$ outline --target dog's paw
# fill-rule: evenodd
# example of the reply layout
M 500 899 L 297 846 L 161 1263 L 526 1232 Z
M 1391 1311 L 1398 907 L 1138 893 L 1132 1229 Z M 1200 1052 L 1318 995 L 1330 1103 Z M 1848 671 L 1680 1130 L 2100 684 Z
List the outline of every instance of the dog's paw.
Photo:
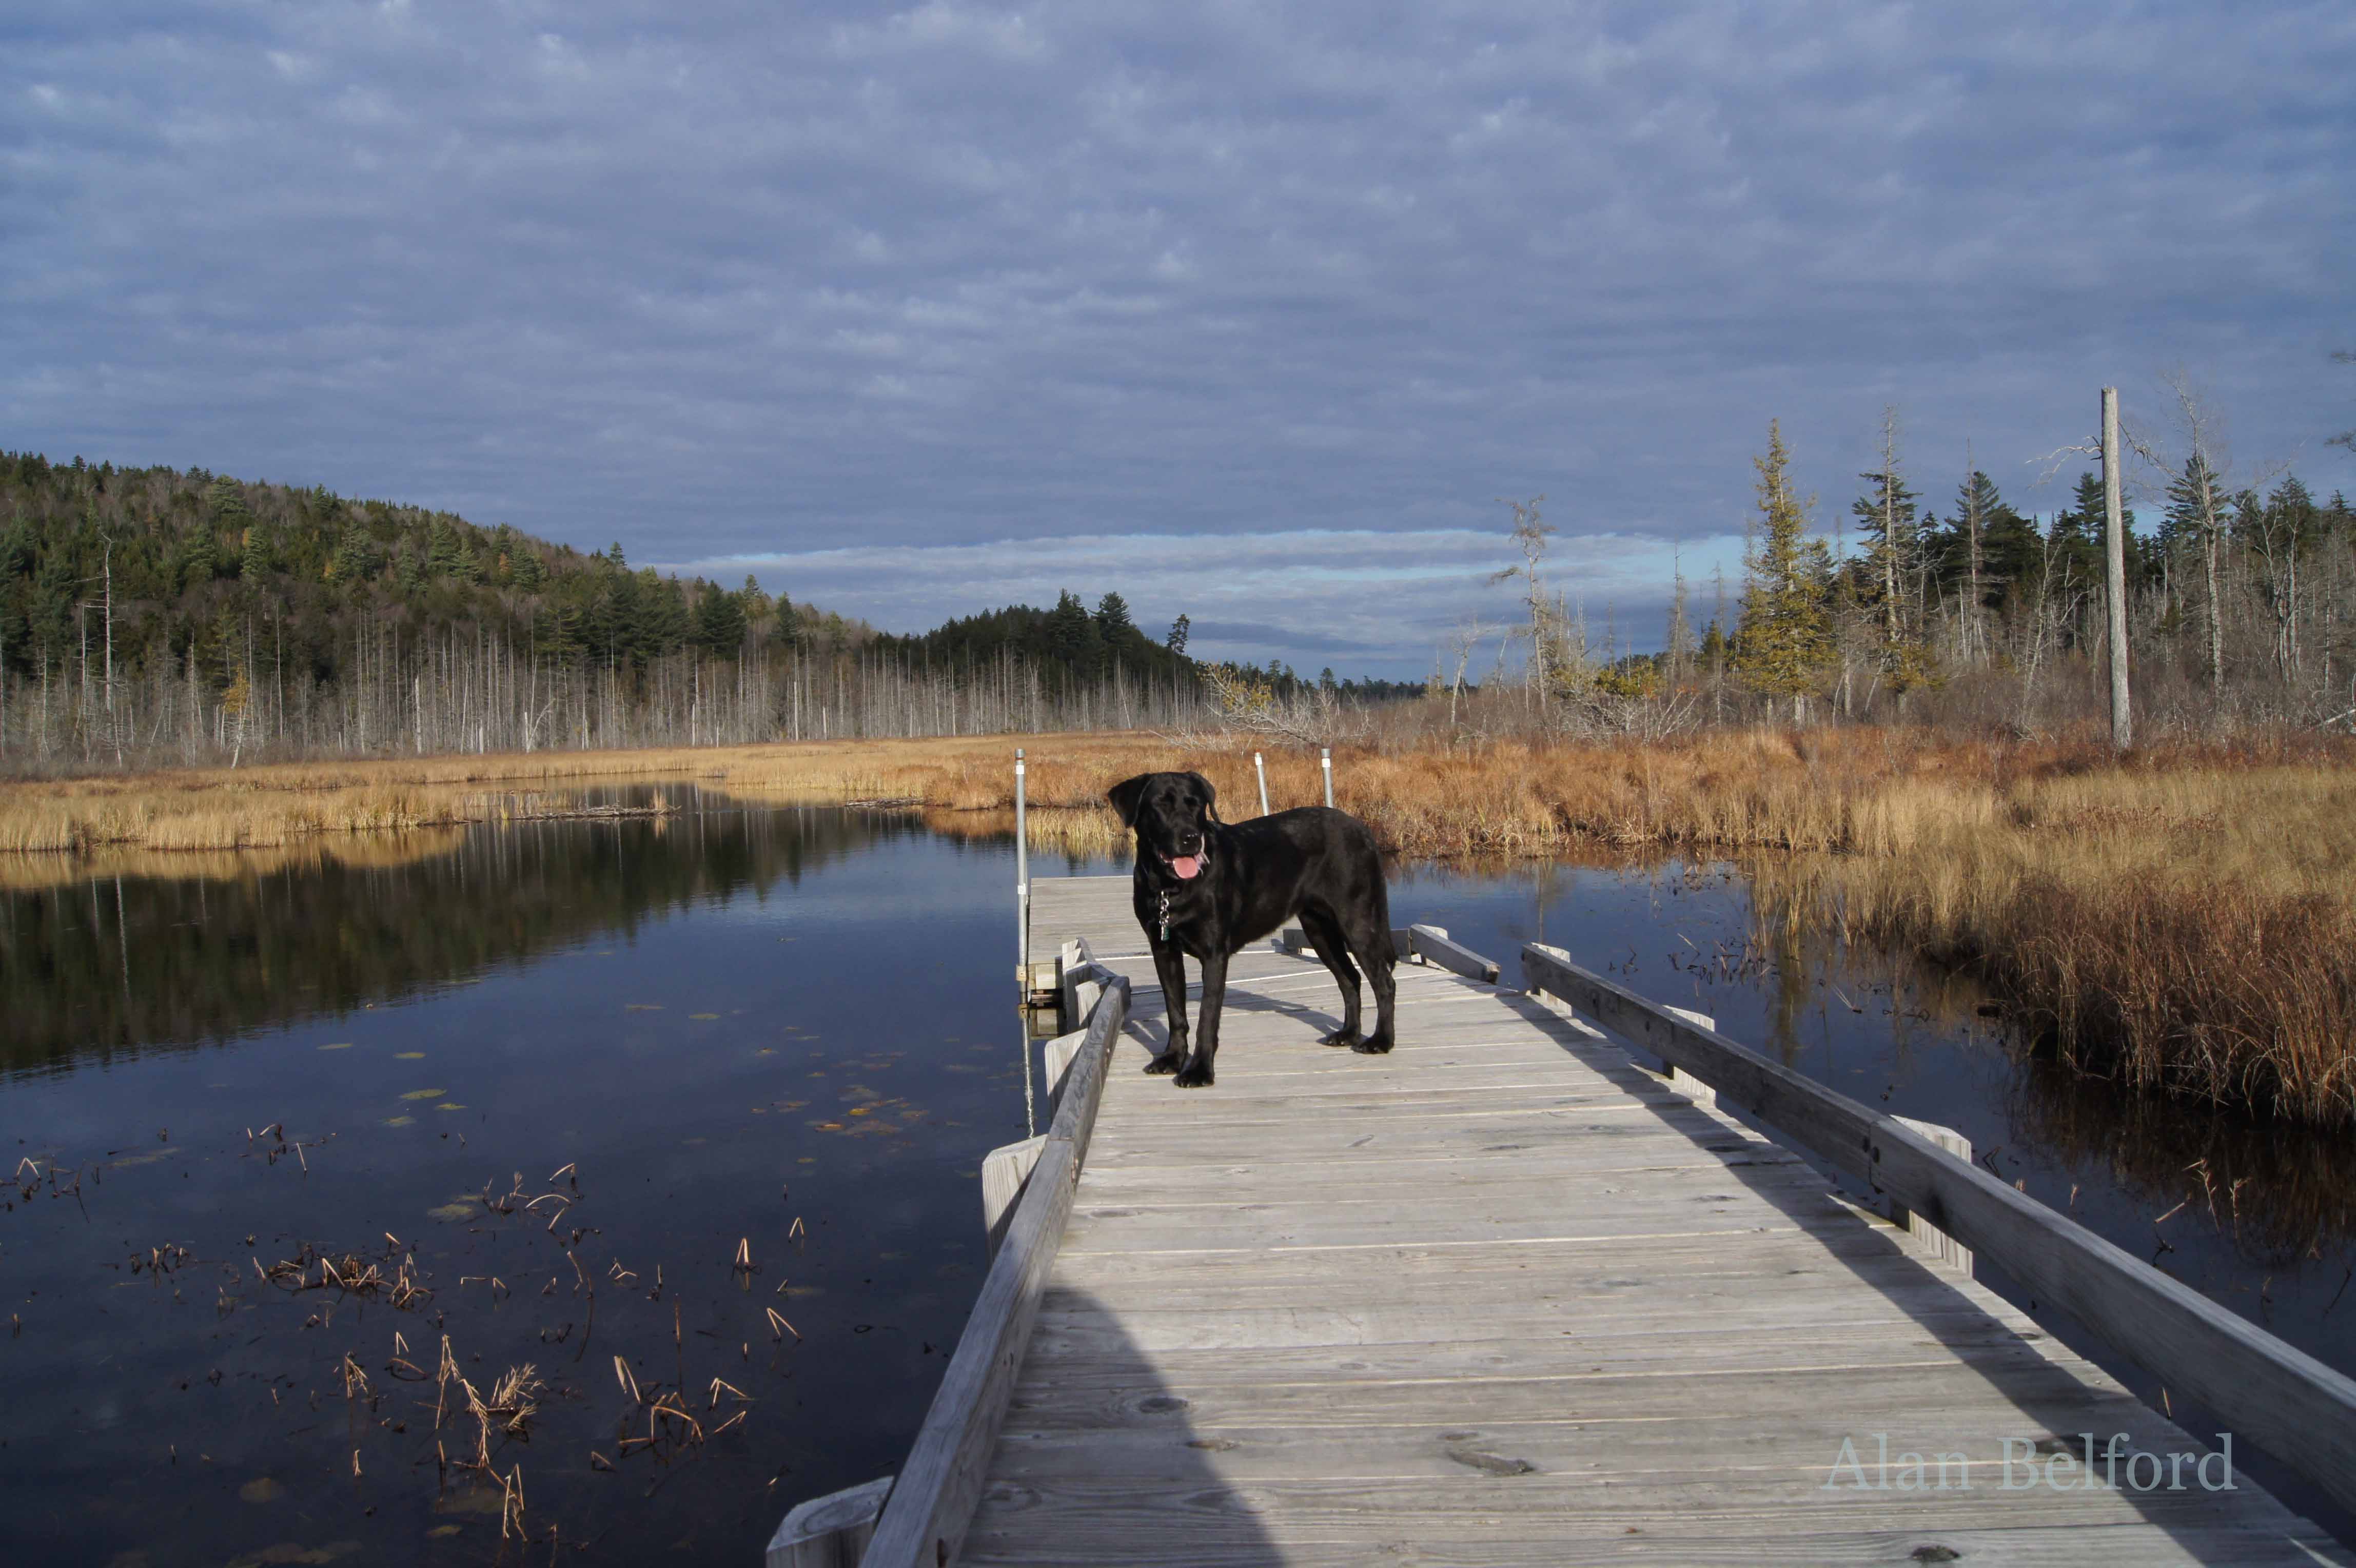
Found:
M 1358 1046 L 1362 1037 L 1356 1031 L 1345 1028 L 1338 1028 L 1320 1037 L 1319 1045 L 1333 1047 Z
M 1389 1036 L 1379 1035 L 1355 1042 L 1350 1048 L 1358 1054 L 1376 1055 L 1388 1054 L 1392 1051 L 1395 1041 Z
M 1189 1089 L 1213 1086 L 1215 1079 L 1214 1071 L 1207 1063 L 1193 1062 L 1178 1071 L 1172 1080 L 1176 1087 Z
M 1151 1075 L 1164 1076 L 1176 1073 L 1184 1060 L 1184 1054 L 1177 1051 L 1168 1051 L 1153 1058 L 1143 1066 L 1142 1072 Z

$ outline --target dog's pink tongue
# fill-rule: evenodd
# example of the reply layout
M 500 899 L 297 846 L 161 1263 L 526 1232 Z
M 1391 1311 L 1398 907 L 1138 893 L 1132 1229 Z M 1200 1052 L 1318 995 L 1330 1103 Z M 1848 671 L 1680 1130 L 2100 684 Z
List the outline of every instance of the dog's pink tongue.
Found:
M 1181 879 L 1192 879 L 1198 874 L 1200 864 L 1197 856 L 1177 856 L 1169 861 L 1171 867 Z

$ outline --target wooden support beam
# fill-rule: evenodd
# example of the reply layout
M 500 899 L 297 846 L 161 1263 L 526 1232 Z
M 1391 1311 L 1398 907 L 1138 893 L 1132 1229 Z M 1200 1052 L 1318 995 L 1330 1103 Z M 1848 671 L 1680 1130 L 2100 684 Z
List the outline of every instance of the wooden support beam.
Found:
M 1416 954 L 1425 963 L 1438 966 L 1475 980 L 1494 984 L 1499 981 L 1500 968 L 1496 962 L 1451 940 L 1442 928 L 1419 924 L 1409 928 Z
M 787 1515 L 765 1551 L 765 1568 L 856 1568 L 872 1540 L 877 1520 L 894 1485 L 894 1477 L 886 1477 L 799 1504 Z

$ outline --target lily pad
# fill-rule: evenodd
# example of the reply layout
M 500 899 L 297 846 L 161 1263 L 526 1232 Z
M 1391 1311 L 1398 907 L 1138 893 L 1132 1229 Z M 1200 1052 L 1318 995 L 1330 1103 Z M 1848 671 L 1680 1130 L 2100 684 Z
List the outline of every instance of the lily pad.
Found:
M 472 1218 L 478 1210 L 478 1205 L 471 1200 L 456 1201 L 438 1207 L 428 1211 L 428 1218 L 443 1223 L 457 1222 Z
M 385 1120 L 383 1124 L 389 1126 L 400 1126 L 414 1124 L 414 1117 L 404 1114 Z
M 436 1111 L 446 1112 L 462 1112 L 469 1107 L 461 1103 L 445 1101 L 435 1106 Z
M 245 1502 L 261 1504 L 274 1501 L 284 1494 L 284 1486 L 273 1478 L 265 1476 L 248 1481 L 240 1487 L 239 1495 Z
M 417 1060 L 425 1058 L 426 1053 L 420 1051 L 407 1051 L 395 1053 L 394 1060 Z
M 435 1100 L 446 1096 L 447 1090 L 440 1088 L 430 1088 L 405 1092 L 401 1097 L 403 1101 L 413 1101 Z
M 353 1048 L 354 1042 L 339 1042 L 321 1045 L 316 1048 L 321 1051 L 337 1051 Z

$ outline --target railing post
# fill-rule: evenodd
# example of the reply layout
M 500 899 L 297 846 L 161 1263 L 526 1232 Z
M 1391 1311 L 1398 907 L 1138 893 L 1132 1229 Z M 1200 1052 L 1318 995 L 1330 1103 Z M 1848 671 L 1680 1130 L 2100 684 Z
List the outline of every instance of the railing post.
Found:
M 1269 814 L 1269 809 L 1262 753 L 1255 751 L 1253 761 L 1257 777 L 1259 806 L 1259 814 L 1264 817 Z
M 1953 1266 L 1968 1277 L 1974 1272 L 1974 1253 L 1944 1230 L 1928 1221 L 1922 1216 L 1893 1198 L 1890 1204 L 1892 1223 L 1908 1232 L 1920 1249 Z M 1901 1116 L 1894 1119 L 1970 1166 L 1974 1153 L 1969 1140 L 1954 1129 Z
M 1330 810 L 1334 804 L 1331 747 L 1321 748 L 1321 766 L 1323 776 L 1324 803 Z
M 1023 999 L 1028 1004 L 1033 985 L 1030 947 L 1029 891 L 1027 869 L 1027 823 L 1025 753 L 1023 748 L 1016 749 L 1014 798 L 1016 839 L 1019 971 Z

